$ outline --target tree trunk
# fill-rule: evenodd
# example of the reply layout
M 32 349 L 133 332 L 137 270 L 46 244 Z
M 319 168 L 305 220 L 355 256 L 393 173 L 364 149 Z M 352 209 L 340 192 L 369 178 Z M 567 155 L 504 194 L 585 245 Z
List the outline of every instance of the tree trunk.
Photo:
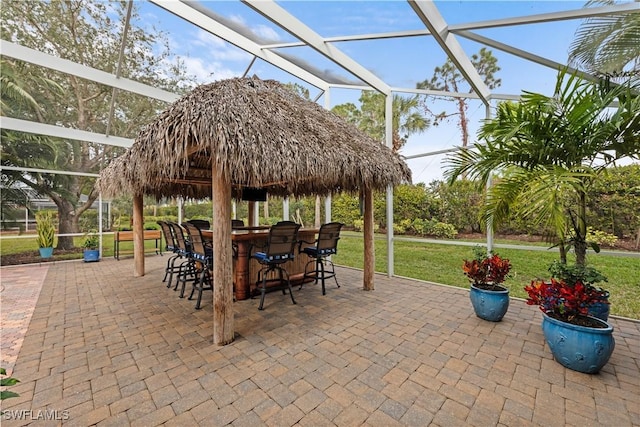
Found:
M 74 247 L 73 236 L 61 236 L 61 234 L 79 233 L 78 219 L 74 212 L 74 207 L 68 200 L 60 199 L 54 199 L 55 202 L 58 208 L 58 241 L 56 249 L 65 250 L 73 249 Z
M 559 246 L 558 244 L 560 255 L 560 257 L 561 263 L 566 265 L 567 263 L 567 254 L 566 247 L 564 242 L 560 242 Z
M 459 122 L 459 126 L 461 131 L 462 143 L 463 148 L 468 146 L 468 140 L 469 136 L 468 131 L 468 120 L 466 117 L 466 109 L 467 103 L 466 99 L 462 98 L 458 98 Z
M 586 236 L 586 193 L 580 191 L 580 199 L 578 205 L 577 223 L 575 227 L 575 237 L 574 246 L 576 258 L 576 264 L 582 266 L 586 266 L 586 253 L 587 249 Z
M 225 345 L 234 341 L 234 313 L 233 290 L 233 269 L 232 262 L 231 229 L 231 183 L 228 178 L 216 170 L 214 165 L 212 169 L 212 185 L 213 221 L 216 225 L 213 229 L 213 252 L 214 256 L 212 276 L 214 285 L 213 290 L 213 343 L 219 345 Z

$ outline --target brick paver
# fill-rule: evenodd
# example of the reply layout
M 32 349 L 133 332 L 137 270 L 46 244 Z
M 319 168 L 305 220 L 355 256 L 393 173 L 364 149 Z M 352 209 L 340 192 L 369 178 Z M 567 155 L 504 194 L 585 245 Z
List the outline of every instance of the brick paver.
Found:
M 12 374 L 22 382 L 12 388 L 22 396 L 2 402 L 11 415 L 3 415 L 2 427 L 29 424 L 9 417 L 32 417 L 45 410 L 64 425 L 269 425 L 278 426 L 367 425 L 371 426 L 472 425 L 639 425 L 640 413 L 640 322 L 611 318 L 617 348 L 599 375 L 586 375 L 567 370 L 554 361 L 542 335 L 540 311 L 514 299 L 502 323 L 490 323 L 475 317 L 466 290 L 377 274 L 375 292 L 362 291 L 362 271 L 340 267 L 337 274 L 342 287 L 329 286 L 325 297 L 313 284 L 296 293 L 297 306 L 279 292 L 268 295 L 264 311 L 257 311 L 257 300 L 235 302 L 235 342 L 222 348 L 212 343 L 212 296 L 208 292 L 201 311 L 160 282 L 166 257 L 146 257 L 147 275 L 133 278 L 133 260 L 103 260 L 98 263 L 69 262 L 48 264 L 45 270 L 2 268 L 2 363 L 12 365 L 8 349 L 24 338 Z M 22 284 L 24 294 L 10 304 L 17 314 L 9 314 L 7 290 L 22 275 L 22 282 L 41 287 L 39 296 Z M 13 343 L 4 347 L 9 336 Z
M 43 282 L 48 270 L 48 265 L 29 265 L 25 266 L 5 267 L 0 268 L 0 319 L 2 325 L 0 331 L 0 367 L 6 368 L 7 374 L 11 375 L 16 360 L 30 323 L 32 314 L 39 296 Z

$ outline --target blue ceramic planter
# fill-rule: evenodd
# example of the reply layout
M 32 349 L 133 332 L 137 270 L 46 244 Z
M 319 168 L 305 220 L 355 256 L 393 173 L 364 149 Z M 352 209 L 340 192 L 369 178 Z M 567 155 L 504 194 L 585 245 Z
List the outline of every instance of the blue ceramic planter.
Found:
M 470 298 L 475 312 L 477 316 L 485 320 L 496 322 L 500 321 L 507 312 L 509 304 L 509 290 L 502 286 L 498 285 L 500 289 L 495 291 L 482 289 L 475 287 L 472 283 L 470 291 Z
M 604 328 L 594 328 L 575 325 L 554 319 L 543 313 L 543 319 L 542 328 L 545 339 L 550 348 L 555 360 L 567 368 L 584 373 L 597 373 L 608 361 L 615 347 L 615 341 L 613 335 L 613 327 L 603 320 L 595 319 L 603 324 Z
M 39 248 L 39 250 L 41 258 L 48 258 L 52 257 L 54 247 L 47 247 L 45 248 Z
M 97 249 L 95 250 L 85 249 L 83 253 L 84 257 L 84 262 L 95 262 L 99 261 L 100 257 L 100 253 Z
M 590 306 L 588 310 L 589 315 L 597 318 L 604 321 L 608 320 L 610 309 L 610 305 L 603 303 L 595 303 Z
M 610 304 L 597 302 L 591 305 L 588 310 L 589 315 L 605 321 L 607 322 L 610 311 Z M 608 301 L 609 295 L 607 291 L 605 296 Z

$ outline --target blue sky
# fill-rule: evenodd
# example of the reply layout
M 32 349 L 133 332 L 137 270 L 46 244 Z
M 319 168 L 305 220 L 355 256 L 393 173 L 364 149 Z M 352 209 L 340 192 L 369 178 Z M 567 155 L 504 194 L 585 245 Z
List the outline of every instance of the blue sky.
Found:
M 279 1 L 283 8 L 324 37 L 424 29 L 424 25 L 419 21 L 406 1 L 308 1 Z M 250 55 L 149 3 L 138 3 L 143 25 L 154 25 L 168 32 L 172 51 L 184 61 L 189 71 L 202 83 L 242 75 L 251 61 Z M 337 43 L 338 48 L 393 87 L 414 88 L 416 83 L 432 76 L 434 68 L 443 64 L 447 57 L 431 37 L 414 37 L 410 38 Z M 568 49 L 580 20 L 481 30 L 475 31 L 479 34 L 561 63 L 566 62 Z M 435 3 L 448 25 L 582 8 L 584 3 L 579 1 L 440 1 Z M 501 69 L 497 77 L 502 78 L 502 85 L 494 91 L 500 93 L 519 94 L 524 90 L 550 94 L 555 83 L 556 72 L 505 53 L 492 49 Z M 203 1 L 209 9 L 228 20 L 247 27 L 254 35 L 264 39 L 282 42 L 293 41 L 293 37 L 248 7 L 236 1 Z M 403 149 L 402 154 L 411 155 L 448 148 L 460 144 L 460 134 L 455 122 L 451 121 L 412 137 Z M 408 161 L 413 173 L 414 182 L 429 182 L 442 176 L 442 156 L 432 156 Z M 306 48 L 290 48 L 282 52 L 299 57 L 326 71 L 350 78 L 349 74 L 313 50 Z M 263 61 L 257 61 L 248 73 L 285 82 L 305 83 Z M 347 102 L 357 103 L 361 91 L 337 89 L 330 93 L 331 106 Z M 485 114 L 484 105 L 478 102 L 470 102 L 468 113 L 472 123 L 470 127 L 472 138 Z M 470 56 L 483 46 L 463 38 L 458 38 L 465 52 Z M 438 103 L 436 109 L 452 109 L 452 103 Z M 310 87 L 312 98 L 320 92 L 316 88 Z

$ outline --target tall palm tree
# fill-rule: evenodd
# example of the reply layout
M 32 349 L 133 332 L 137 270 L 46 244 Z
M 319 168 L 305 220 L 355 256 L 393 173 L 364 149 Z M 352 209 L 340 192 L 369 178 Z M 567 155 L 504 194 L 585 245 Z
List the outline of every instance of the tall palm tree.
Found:
M 343 104 L 333 107 L 332 111 L 341 116 L 376 139 L 385 140 L 385 95 L 370 91 L 363 91 L 360 98 L 361 108 L 359 109 L 352 103 Z M 419 100 L 418 96 L 404 97 L 394 93 L 392 103 L 392 130 L 393 150 L 398 151 L 406 142 L 410 135 L 425 131 L 430 125 L 430 121 L 419 112 Z
M 637 82 L 640 81 L 640 14 L 635 13 L 620 15 L 609 15 L 590 18 L 584 21 L 576 31 L 575 38 L 570 47 L 569 58 L 571 63 L 589 72 L 597 75 L 629 77 Z M 584 7 L 603 5 L 611 5 L 617 3 L 613 0 L 589 0 Z
M 586 210 L 589 185 L 614 162 L 622 157 L 640 158 L 640 97 L 629 96 L 630 86 L 617 86 L 609 90 L 560 72 L 553 96 L 524 92 L 520 103 L 507 102 L 499 104 L 495 118 L 485 121 L 479 132 L 479 137 L 487 145 L 479 145 L 472 149 L 461 149 L 449 157 L 446 176 L 452 183 L 458 176 L 466 174 L 482 187 L 493 173 L 498 174 L 494 185 L 488 190 L 483 210 L 483 219 L 496 225 L 505 220 L 513 210 L 536 224 L 543 224 L 553 229 L 561 245 L 561 260 L 566 263 L 564 244 L 570 243 L 574 246 L 577 264 L 584 266 L 586 262 Z M 609 108 L 615 102 L 619 102 L 616 108 Z

